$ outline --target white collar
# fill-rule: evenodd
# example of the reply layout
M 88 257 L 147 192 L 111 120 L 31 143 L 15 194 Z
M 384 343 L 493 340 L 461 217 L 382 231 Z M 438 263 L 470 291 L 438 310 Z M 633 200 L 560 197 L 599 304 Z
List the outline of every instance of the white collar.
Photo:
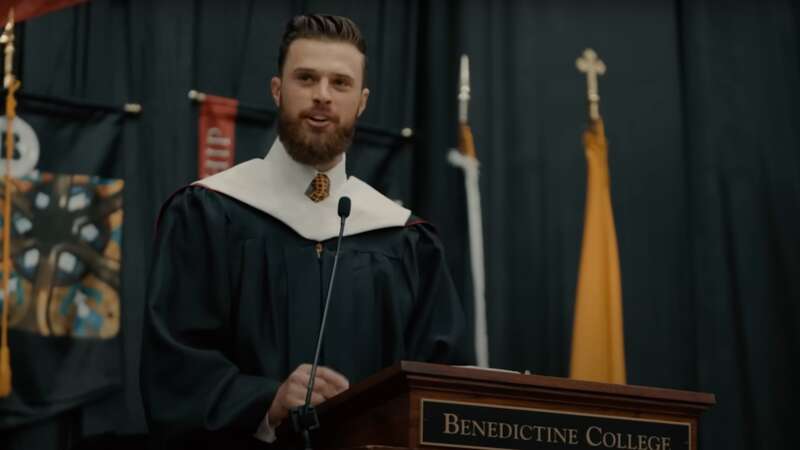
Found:
M 277 139 L 264 159 L 253 159 L 194 183 L 225 194 L 266 213 L 285 223 L 306 239 L 321 241 L 338 236 L 340 222 L 337 212 L 339 197 L 350 196 L 352 207 L 345 229 L 345 235 L 353 235 L 374 230 L 405 225 L 411 212 L 395 203 L 356 177 L 347 177 L 345 170 L 345 159 L 327 172 L 331 187 L 330 196 L 321 202 L 314 203 L 304 193 L 318 171 L 312 167 L 298 163 L 290 157 L 281 142 Z
M 298 162 L 291 158 L 284 146 L 277 138 L 263 160 L 266 164 L 279 169 L 273 176 L 278 176 L 283 187 L 281 191 L 285 190 L 304 195 L 315 176 L 320 173 L 316 168 Z M 340 162 L 335 166 L 324 173 L 330 179 L 330 196 L 322 202 L 335 198 L 338 203 L 337 191 L 346 183 L 347 179 L 345 168 L 346 155 L 344 153 Z

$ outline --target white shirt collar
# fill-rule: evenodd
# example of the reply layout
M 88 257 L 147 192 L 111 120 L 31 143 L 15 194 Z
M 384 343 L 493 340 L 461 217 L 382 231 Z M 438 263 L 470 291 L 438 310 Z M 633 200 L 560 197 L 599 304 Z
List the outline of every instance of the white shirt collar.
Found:
M 280 173 L 287 188 L 294 191 L 304 194 L 314 177 L 320 172 L 316 168 L 295 161 L 289 154 L 279 139 L 276 139 L 264 160 L 267 164 L 276 166 L 281 169 Z M 346 156 L 344 153 L 341 160 L 337 165 L 325 172 L 321 172 L 328 176 L 330 183 L 330 194 L 329 198 L 337 197 L 336 194 L 347 181 L 346 168 Z

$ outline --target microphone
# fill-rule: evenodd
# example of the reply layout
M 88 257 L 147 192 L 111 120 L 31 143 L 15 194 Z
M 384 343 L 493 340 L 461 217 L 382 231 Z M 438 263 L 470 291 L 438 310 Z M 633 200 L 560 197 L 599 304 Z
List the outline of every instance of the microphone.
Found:
M 349 217 L 351 208 L 351 202 L 349 197 L 344 196 L 339 199 L 338 206 L 338 214 L 340 218 L 340 226 L 331 274 L 326 297 L 317 341 L 315 354 L 310 374 L 304 405 L 291 410 L 291 414 L 292 424 L 295 432 L 302 432 L 306 450 L 311 450 L 310 436 L 309 431 L 319 428 L 319 421 L 315 408 L 311 405 L 311 401 L 324 333 L 337 266 L 340 249 L 347 217 Z
M 340 231 L 340 239 L 342 234 L 345 219 L 349 216 L 351 208 L 351 202 L 349 197 L 343 196 L 345 197 L 341 197 L 338 203 L 338 215 L 342 220 L 341 224 L 342 228 Z

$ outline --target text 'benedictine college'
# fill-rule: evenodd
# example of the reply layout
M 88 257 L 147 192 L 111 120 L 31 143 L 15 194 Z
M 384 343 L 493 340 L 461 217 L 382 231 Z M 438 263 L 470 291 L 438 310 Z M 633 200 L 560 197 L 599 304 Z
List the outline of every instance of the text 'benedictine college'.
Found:
M 691 450 L 691 424 L 633 417 L 606 416 L 564 411 L 550 411 L 493 405 L 473 404 L 426 399 L 422 401 L 420 443 L 424 445 L 458 446 L 493 449 L 518 449 L 523 450 L 539 448 L 580 450 L 585 449 L 643 450 Z

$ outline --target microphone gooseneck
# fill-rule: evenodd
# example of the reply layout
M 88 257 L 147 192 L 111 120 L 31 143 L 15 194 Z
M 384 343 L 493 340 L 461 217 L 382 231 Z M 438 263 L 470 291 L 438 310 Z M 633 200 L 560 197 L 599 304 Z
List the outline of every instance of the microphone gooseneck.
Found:
M 327 318 L 337 267 L 340 249 L 346 220 L 350 213 L 351 207 L 350 197 L 340 197 L 338 204 L 338 214 L 340 218 L 340 226 L 331 274 L 330 280 L 328 286 L 319 332 L 317 339 L 315 354 L 310 373 L 304 405 L 302 407 L 293 409 L 291 416 L 294 429 L 298 432 L 302 432 L 306 450 L 311 450 L 309 431 L 319 427 L 319 422 L 315 408 L 311 405 L 311 401 L 315 380 Z
M 311 370 L 311 374 L 308 386 L 305 402 L 306 407 L 310 406 L 311 395 L 312 395 L 316 372 L 321 349 L 330 302 L 337 266 L 340 248 L 344 230 L 346 219 L 349 216 L 351 203 L 349 197 L 341 197 L 338 204 L 338 214 L 340 218 L 340 227 L 331 275 L 329 282 L 319 333 L 317 341 L 314 359 Z

